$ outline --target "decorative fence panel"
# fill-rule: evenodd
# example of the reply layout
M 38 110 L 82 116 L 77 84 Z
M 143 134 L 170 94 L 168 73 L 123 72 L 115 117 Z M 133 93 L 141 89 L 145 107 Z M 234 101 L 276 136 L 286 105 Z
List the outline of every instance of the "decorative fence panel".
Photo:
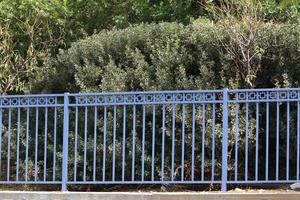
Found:
M 255 90 L 229 90 L 229 107 L 230 112 L 229 117 L 229 140 L 232 144 L 229 145 L 230 150 L 228 163 L 229 171 L 228 183 L 284 183 L 299 182 L 299 160 L 300 102 L 300 89 L 257 89 Z
M 300 89 L 272 89 L 230 90 L 223 90 L 176 91 L 106 93 L 46 95 L 22 95 L 0 96 L 0 184 L 62 184 L 62 191 L 67 190 L 67 185 L 82 184 L 220 184 L 225 192 L 227 184 L 256 183 L 280 183 L 299 182 Z

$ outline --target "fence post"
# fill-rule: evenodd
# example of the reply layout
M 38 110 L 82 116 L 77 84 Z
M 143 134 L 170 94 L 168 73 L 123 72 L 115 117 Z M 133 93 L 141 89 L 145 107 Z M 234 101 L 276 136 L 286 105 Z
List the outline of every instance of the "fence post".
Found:
M 228 165 L 227 161 L 228 151 L 228 88 L 224 88 L 223 91 L 223 123 L 222 128 L 223 126 L 222 135 L 222 191 L 227 191 L 227 171 Z
M 67 191 L 67 187 L 68 171 L 68 140 L 69 134 L 68 136 L 69 128 L 69 93 L 64 93 L 64 109 L 63 114 L 64 118 L 63 123 L 63 148 L 62 167 L 62 186 L 61 191 Z

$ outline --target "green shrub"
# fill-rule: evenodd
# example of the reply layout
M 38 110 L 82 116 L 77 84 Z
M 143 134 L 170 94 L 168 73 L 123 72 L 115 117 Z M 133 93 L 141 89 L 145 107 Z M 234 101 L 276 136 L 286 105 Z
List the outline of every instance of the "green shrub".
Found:
M 53 77 L 59 81 L 49 80 L 53 83 L 52 88 L 77 92 L 82 91 L 113 91 L 187 89 L 210 89 L 227 87 L 234 88 L 263 87 L 281 87 L 286 85 L 288 80 L 290 86 L 297 86 L 299 73 L 297 60 L 299 56 L 298 46 L 299 42 L 298 24 L 289 24 L 261 23 L 254 30 L 257 37 L 248 41 L 252 44 L 246 48 L 240 48 L 242 37 L 248 37 L 248 24 L 236 24 L 229 32 L 223 24 L 215 24 L 208 20 L 199 19 L 187 26 L 174 23 L 146 24 L 134 26 L 120 30 L 103 31 L 86 39 L 74 43 L 70 49 L 60 55 L 54 63 Z M 248 64 L 241 56 L 248 51 L 251 57 Z M 237 32 L 242 35 L 239 39 L 230 33 Z
M 206 89 L 220 89 L 225 87 L 234 88 L 273 87 L 298 87 L 299 79 L 298 61 L 300 54 L 298 50 L 299 41 L 298 24 L 283 24 L 267 22 L 253 22 L 251 17 L 242 22 L 236 21 L 221 21 L 217 23 L 204 19 L 199 19 L 186 26 L 175 23 L 143 24 L 120 30 L 103 31 L 86 39 L 74 43 L 69 50 L 59 55 L 57 60 L 53 64 L 52 77 L 56 79 L 49 79 L 50 86 L 49 91 L 56 91 L 56 88 L 76 92 L 140 91 L 149 90 Z M 249 144 L 255 144 L 255 112 L 255 107 L 250 106 L 249 123 Z M 234 105 L 230 113 L 229 149 L 234 149 Z M 245 137 L 245 111 L 240 112 L 240 137 Z M 221 139 L 221 116 L 217 116 L 216 137 Z M 251 57 L 248 62 L 244 62 L 243 55 L 247 51 Z M 242 42 L 250 41 L 250 45 L 241 49 Z M 234 157 L 234 152 L 229 150 L 229 158 Z M 207 143 L 207 152 L 211 152 L 211 145 Z M 212 131 L 208 121 L 207 133 Z M 261 127 L 265 122 L 265 116 L 262 116 Z M 254 145 L 249 145 L 249 151 L 253 151 Z M 240 145 L 245 146 L 245 140 L 241 140 Z M 252 39 L 250 33 L 255 33 L 256 37 Z M 212 118 L 211 114 L 207 111 L 207 118 Z M 191 140 L 187 140 L 187 146 L 191 146 Z M 219 144 L 215 152 L 221 152 Z M 270 107 L 271 112 L 275 111 L 276 107 Z M 244 154 L 243 150 L 239 149 L 240 156 Z M 147 115 L 151 116 L 151 110 L 147 110 Z M 271 133 L 271 141 L 276 136 Z M 282 131 L 286 125 L 281 123 Z M 245 110 L 245 104 L 239 108 Z M 191 107 L 186 110 L 191 114 Z M 191 127 L 190 120 L 186 127 Z M 138 135 L 137 141 L 143 139 Z M 228 168 L 233 169 L 232 162 Z M 221 160 L 216 160 L 218 166 Z M 248 175 L 254 177 L 251 171 Z M 180 124 L 177 124 L 178 128 L 180 131 Z M 205 165 L 210 166 L 209 161 Z M 221 175 L 217 171 L 216 176 Z M 213 109 L 207 106 L 208 110 Z M 118 121 L 122 120 L 121 115 Z M 159 174 L 159 167 L 156 172 Z M 180 120 L 180 115 L 176 117 Z M 163 120 L 158 117 L 158 121 Z M 264 147 L 260 147 L 263 152 Z M 176 155 L 181 153 L 176 151 Z
M 4 0 L 0 2 L 0 67 L 0 94 L 7 93 L 22 93 L 25 91 L 30 91 L 32 87 L 43 77 L 37 76 L 37 71 L 42 70 L 44 64 L 47 63 L 51 56 L 55 55 L 58 51 L 58 49 L 64 47 L 65 43 L 65 34 L 64 30 L 65 24 L 65 19 L 67 14 L 66 10 L 62 7 L 62 3 L 58 1 L 53 1 L 39 0 L 35 1 L 27 0 L 22 1 L 16 0 Z

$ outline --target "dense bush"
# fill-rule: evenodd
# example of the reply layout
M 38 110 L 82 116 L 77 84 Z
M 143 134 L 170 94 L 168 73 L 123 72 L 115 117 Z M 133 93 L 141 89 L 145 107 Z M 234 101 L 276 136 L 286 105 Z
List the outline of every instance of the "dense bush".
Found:
M 12 93 L 30 91 L 37 77 L 33 78 L 38 70 L 41 70 L 43 65 L 54 55 L 58 52 L 58 48 L 63 48 L 65 45 L 64 41 L 65 33 L 64 29 L 65 23 L 66 12 L 59 2 L 55 1 L 52 2 L 43 0 L 35 1 L 28 0 L 20 1 L 16 0 L 12 1 L 6 0 L 2 0 L 0 3 L 0 68 L 1 71 L 0 76 L 0 94 L 7 93 Z
M 49 84 L 53 84 L 51 90 L 58 88 L 71 91 L 121 91 L 138 90 L 195 89 L 221 88 L 226 87 L 236 88 L 259 87 L 272 87 L 297 86 L 299 71 L 298 63 L 299 53 L 298 49 L 299 41 L 299 26 L 295 24 L 284 24 L 264 23 L 259 25 L 255 30 L 256 38 L 251 41 L 251 46 L 244 49 L 239 48 L 239 38 L 235 38 L 223 24 L 216 24 L 207 20 L 200 19 L 187 26 L 175 23 L 148 24 L 135 26 L 121 30 L 104 31 L 91 37 L 73 44 L 69 50 L 61 54 L 55 62 L 53 76 L 55 81 L 49 79 Z M 232 31 L 238 31 L 248 37 L 247 24 L 235 24 Z M 243 51 L 248 51 L 253 56 L 248 69 L 242 57 Z M 58 86 L 54 84 L 64 84 Z
M 1 72 L 0 93 L 7 93 L 40 92 L 46 84 L 41 76 L 40 72 L 47 70 L 49 59 L 55 58 L 60 49 L 68 49 L 71 43 L 77 40 L 98 32 L 104 29 L 124 28 L 130 26 L 131 24 L 170 21 L 188 24 L 200 16 L 217 21 L 218 19 L 212 10 L 221 10 L 223 5 L 232 5 L 227 8 L 238 8 L 233 10 L 234 15 L 240 15 L 244 13 L 243 10 L 244 5 L 252 1 L 246 0 L 241 1 L 231 0 L 197 1 L 199 0 L 179 1 L 138 1 L 134 0 L 126 1 L 97 1 L 91 0 L 87 1 L 61 0 L 50 1 L 42 0 L 33 1 L 29 0 L 20 1 L 16 0 L 9 1 L 4 0 L 0 2 L 0 22 L 1 28 L 0 32 L 1 44 L 0 48 L 1 52 Z M 299 4 L 292 0 L 283 0 L 279 2 L 273 0 L 261 1 L 253 1 L 259 8 L 259 15 L 264 17 L 264 21 L 279 22 L 297 22 L 299 14 Z
M 22 1 L 18 0 L 2 0 L 0 3 L 0 38 L 1 42 L 0 47 L 1 54 L 0 61 L 0 67 L 1 71 L 0 76 L 0 93 L 22 93 L 25 91 L 38 91 L 41 83 L 39 73 L 47 68 L 48 59 L 55 57 L 59 50 L 68 48 L 72 42 L 85 37 L 106 28 L 110 29 L 115 26 L 118 27 L 125 27 L 132 23 L 159 21 L 165 20 L 170 21 L 180 21 L 189 22 L 190 18 L 203 14 L 197 12 L 200 6 L 194 1 L 187 1 L 183 3 L 180 1 L 167 1 L 162 3 L 149 1 L 96 1 L 92 0 L 88 1 L 58 0 L 51 1 L 43 0 L 26 0 Z
M 82 92 L 123 91 L 166 90 L 191 89 L 220 89 L 225 87 L 234 88 L 275 87 L 297 87 L 299 83 L 299 65 L 297 61 L 300 55 L 299 50 L 299 26 L 296 24 L 255 21 L 250 17 L 242 21 L 225 19 L 215 23 L 206 19 L 199 19 L 187 26 L 176 23 L 142 24 L 119 30 L 104 31 L 91 37 L 74 43 L 69 50 L 60 54 L 57 60 L 53 62 L 53 69 L 50 73 L 47 91 L 54 92 L 59 88 L 61 92 L 65 91 Z M 248 141 L 250 145 L 255 143 L 255 113 L 251 112 L 256 109 L 251 104 L 249 118 L 249 130 Z M 234 155 L 234 119 L 234 112 L 230 112 L 230 126 L 229 159 Z M 245 137 L 245 112 L 241 110 L 240 124 L 241 137 Z M 221 131 L 220 116 L 217 116 L 216 137 L 221 138 Z M 207 143 L 207 152 L 211 152 L 211 146 Z M 263 128 L 265 116 L 262 116 L 261 124 Z M 221 146 L 217 145 L 216 151 L 221 152 Z M 207 132 L 212 131 L 208 121 Z M 272 106 L 269 111 L 274 112 L 276 108 Z M 151 116 L 151 110 L 147 110 L 147 116 Z M 187 140 L 187 146 L 191 146 L 191 140 Z M 281 124 L 281 130 L 284 131 L 285 124 Z M 241 140 L 240 145 L 245 146 L 245 141 Z M 275 139 L 275 134 L 271 134 L 271 140 Z M 176 149 L 176 155 L 180 154 L 180 149 Z M 188 119 L 187 128 L 192 126 Z M 242 57 L 245 52 L 250 57 Z M 246 105 L 241 105 L 240 110 L 244 109 Z M 123 120 L 121 114 L 117 121 Z M 207 114 L 207 118 L 212 118 L 211 114 Z M 169 134 L 165 140 L 171 140 Z M 220 158 L 216 163 L 220 167 Z M 220 171 L 216 172 L 216 176 L 220 176 Z M 255 175 L 249 172 L 249 178 Z M 191 107 L 186 111 L 191 114 Z M 141 134 L 136 141 L 141 141 Z M 128 112 L 128 120 L 132 117 Z M 121 148 L 121 144 L 117 144 L 117 148 Z M 108 124 L 112 125 L 111 117 Z M 180 114 L 175 119 L 180 120 Z M 262 133 L 260 140 L 264 141 Z M 248 150 L 253 152 L 253 146 Z M 253 168 L 254 162 L 248 168 Z M 163 120 L 158 116 L 157 121 Z M 99 122 L 104 121 L 101 116 Z M 180 131 L 180 124 L 177 124 L 178 128 Z M 156 174 L 160 173 L 158 167 Z M 255 34 L 254 39 L 250 34 Z M 146 140 L 151 142 L 151 137 Z M 123 130 L 119 126 L 117 130 Z M 123 135 L 118 131 L 117 135 Z M 129 149 L 131 143 L 127 143 Z M 92 152 L 92 146 L 88 151 Z M 111 148 L 107 152 L 111 154 Z M 170 158 L 166 157 L 166 163 Z M 249 42 L 248 47 L 244 44 Z M 240 155 L 245 153 L 241 150 Z M 264 151 L 263 145 L 260 149 Z M 211 107 L 206 108 L 211 111 Z M 130 141 L 130 136 L 126 139 Z M 210 165 L 209 161 L 206 166 Z M 121 169 L 120 165 L 117 170 Z

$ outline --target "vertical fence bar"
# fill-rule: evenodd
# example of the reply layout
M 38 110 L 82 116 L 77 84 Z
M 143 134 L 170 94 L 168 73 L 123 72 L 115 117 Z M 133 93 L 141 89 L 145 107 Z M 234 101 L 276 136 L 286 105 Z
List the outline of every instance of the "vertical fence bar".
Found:
M 54 110 L 54 137 L 53 135 L 54 139 L 53 154 L 53 178 L 52 178 L 54 182 L 56 178 L 56 143 L 57 127 L 57 107 L 55 107 Z
M 34 170 L 35 168 L 34 172 L 35 170 L 34 175 L 34 180 L 37 181 L 37 164 L 38 148 L 38 123 L 39 119 L 38 121 L 39 115 L 39 109 L 37 106 L 36 111 L 36 117 L 35 132 L 35 165 Z
M 238 175 L 238 143 L 239 127 L 239 105 L 237 102 L 236 106 L 235 121 L 235 163 L 234 167 L 235 167 L 234 173 L 235 177 L 234 180 L 237 181 Z
M 2 169 L 2 110 L 0 107 L 0 169 Z M 2 175 L 2 170 L 0 170 L 0 178 Z
M 11 108 L 9 108 L 8 125 L 8 138 L 7 149 L 8 147 L 7 152 L 7 181 L 9 181 L 10 177 L 10 149 L 11 143 L 10 145 L 11 141 Z
M 287 141 L 285 142 L 287 142 L 286 146 L 287 144 L 286 155 L 286 180 L 289 180 L 289 159 L 290 155 L 289 157 L 290 147 L 290 123 L 289 125 L 290 121 L 290 104 L 291 103 L 287 102 L 287 123 L 286 121 L 287 125 Z
M 201 180 L 204 181 L 205 172 L 204 174 L 205 166 L 204 166 L 205 164 L 204 160 L 205 158 L 205 130 L 206 128 L 205 123 L 206 119 L 205 121 L 206 115 L 206 105 L 204 104 L 202 104 L 202 151 L 201 149 L 202 154 L 201 157 L 202 155 L 201 162 Z
M 102 178 L 103 182 L 105 182 L 105 177 L 106 179 L 105 175 L 106 165 L 106 139 L 107 123 L 107 106 L 105 106 L 104 109 L 104 125 L 103 130 L 104 128 L 103 133 L 104 131 L 103 138 L 103 161 Z
M 266 106 L 266 164 L 265 168 L 266 168 L 265 180 L 268 180 L 269 178 L 268 169 L 269 171 L 269 103 L 267 103 Z
M 246 128 L 245 143 L 245 181 L 248 181 L 248 137 L 249 121 L 249 103 L 246 103 Z
M 26 112 L 26 148 L 25 152 L 26 150 L 25 155 L 25 179 L 26 183 L 28 179 L 28 158 L 29 142 L 29 120 L 30 114 L 29 116 L 30 112 L 29 114 L 30 111 L 28 107 L 26 110 L 27 114 Z M 1 125 L 1 121 L 0 123 Z
M 227 145 L 228 141 L 228 90 L 226 87 L 223 91 L 223 120 L 222 143 L 222 191 L 227 191 L 227 166 L 228 144 Z
M 68 170 L 68 143 L 69 119 L 69 96 L 68 98 L 69 93 L 65 93 L 64 96 L 64 111 L 63 116 L 64 118 L 63 123 L 64 121 L 63 128 L 63 147 L 62 170 L 62 191 L 67 191 Z
M 113 158 L 112 163 L 112 180 L 114 183 L 115 179 L 115 170 L 116 172 L 115 168 L 116 152 L 115 154 L 116 150 L 116 132 L 117 124 L 116 120 L 117 116 L 116 106 L 114 106 L 113 109 L 113 119 L 114 117 L 113 124 L 113 156 L 112 160 Z
M 211 177 L 211 181 L 214 181 L 215 171 L 215 134 L 216 124 L 215 119 L 216 113 L 215 115 L 216 107 L 214 102 L 213 107 L 213 112 L 212 121 L 213 125 L 212 130 L 212 168 Z
M 156 119 L 155 108 L 156 110 L 155 105 L 153 105 L 153 111 L 152 115 L 153 113 L 152 119 L 153 117 L 152 122 L 152 127 L 153 125 L 152 130 L 152 153 L 151 168 L 151 180 L 154 181 L 154 170 L 155 154 L 155 125 L 156 121 L 155 121 Z
M 86 169 L 87 161 L 86 163 L 87 157 L 87 128 L 88 124 L 87 124 L 88 122 L 87 121 L 88 109 L 86 105 L 85 109 L 84 120 L 84 154 L 83 169 L 83 180 L 85 183 L 86 179 Z
M 175 160 L 174 162 L 175 158 L 175 128 L 176 112 L 176 106 L 174 103 L 172 106 L 172 158 L 171 171 L 172 169 L 171 174 L 171 180 L 174 181 L 174 164 Z
M 123 108 L 123 137 L 122 152 L 122 181 L 125 181 L 125 148 L 126 142 L 125 144 L 126 140 L 126 105 L 124 105 Z
M 94 150 L 93 154 L 94 152 L 93 165 L 93 181 L 96 181 L 96 161 L 97 145 L 97 108 L 95 105 L 94 110 Z
M 161 172 L 161 180 L 164 181 L 164 160 L 165 148 L 164 150 L 165 146 L 165 105 L 163 105 L 162 112 L 163 117 L 162 120 L 162 154 L 161 169 L 162 167 Z
M 185 142 L 185 106 L 187 105 L 183 104 L 182 107 L 182 148 L 181 163 L 181 181 L 184 181 L 184 171 L 185 167 L 184 162 L 184 158 Z
M 20 138 L 20 122 L 21 124 L 20 119 L 20 108 L 18 108 L 18 116 L 16 117 L 18 117 L 17 121 L 18 119 L 17 130 L 17 161 L 16 166 L 17 164 L 16 169 L 16 181 L 19 181 L 19 150 L 20 146 L 19 148 L 20 140 L 19 142 Z
M 259 138 L 259 103 L 256 103 L 256 137 L 255 142 L 256 140 L 255 153 L 255 179 L 257 182 L 258 178 L 258 162 L 259 162 L 258 158 L 259 154 L 258 155 L 259 151 L 259 140 L 258 142 Z
M 133 132 L 132 137 L 132 181 L 134 181 L 135 177 L 135 142 L 136 126 L 136 107 L 134 104 L 133 109 L 133 129 L 132 134 Z
M 195 109 L 195 104 L 192 104 L 192 162 L 191 166 L 192 164 L 191 169 L 192 167 L 191 176 L 191 180 L 194 181 L 194 160 L 195 154 L 194 156 L 195 152 L 195 114 L 196 116 Z
M 296 166 L 297 167 L 296 171 L 297 175 L 296 173 L 297 180 L 299 180 L 299 169 L 300 165 L 299 161 L 300 151 L 300 103 L 298 100 L 297 103 L 297 151 Z M 298 95 L 299 97 L 299 93 L 298 91 Z
M 77 142 L 78 138 L 77 140 L 78 136 L 78 108 L 76 105 L 75 112 L 75 134 L 74 149 L 74 176 L 73 180 L 76 181 L 77 177 L 77 150 L 78 140 Z
M 44 175 L 43 180 L 46 181 L 47 175 L 47 139 L 48 123 L 48 109 L 46 106 L 45 111 L 45 125 L 44 129 L 45 127 L 44 132 Z
M 145 105 L 143 105 L 143 112 L 142 127 L 142 181 L 144 181 L 144 172 L 145 166 L 144 168 L 145 164 L 145 124 L 146 116 L 145 118 L 146 110 Z
M 278 181 L 279 177 L 279 122 L 280 124 L 279 118 L 280 120 L 279 113 L 280 115 L 279 107 L 280 109 L 279 104 L 279 102 L 277 102 L 276 107 L 276 181 Z

